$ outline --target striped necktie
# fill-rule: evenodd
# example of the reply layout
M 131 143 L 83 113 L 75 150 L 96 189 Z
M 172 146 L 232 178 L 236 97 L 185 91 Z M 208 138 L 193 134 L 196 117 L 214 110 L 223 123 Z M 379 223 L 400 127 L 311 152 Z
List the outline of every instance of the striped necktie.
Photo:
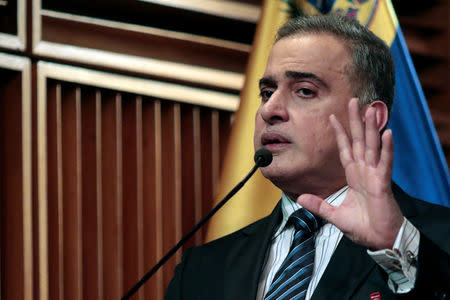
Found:
M 292 214 L 288 220 L 288 224 L 293 224 L 295 228 L 295 235 L 288 255 L 275 275 L 272 283 L 264 299 L 266 300 L 305 299 L 306 294 L 313 271 L 315 248 L 315 241 L 314 234 L 320 226 L 318 221 L 311 213 L 304 209 L 299 209 Z

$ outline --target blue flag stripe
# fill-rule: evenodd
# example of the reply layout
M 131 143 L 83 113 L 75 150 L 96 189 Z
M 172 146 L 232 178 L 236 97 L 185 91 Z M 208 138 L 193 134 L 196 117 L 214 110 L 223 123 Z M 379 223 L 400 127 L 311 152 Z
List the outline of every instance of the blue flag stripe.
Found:
M 393 178 L 407 193 L 432 203 L 450 206 L 450 179 L 448 167 L 437 135 L 430 114 L 428 107 L 401 30 L 398 26 L 396 36 L 391 46 L 391 50 L 394 57 L 396 70 L 396 84 L 394 105 L 389 125 L 394 135 L 394 159 Z

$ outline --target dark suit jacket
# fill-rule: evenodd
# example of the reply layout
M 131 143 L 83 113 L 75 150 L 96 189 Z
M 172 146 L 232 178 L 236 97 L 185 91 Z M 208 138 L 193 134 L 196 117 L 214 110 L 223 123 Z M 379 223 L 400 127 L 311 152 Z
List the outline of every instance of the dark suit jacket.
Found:
M 365 248 L 354 243 L 344 236 L 340 242 L 313 295 L 312 300 L 349 299 L 370 299 L 370 294 L 380 291 L 381 299 L 450 299 L 450 209 L 430 204 L 410 197 L 394 184 L 393 192 L 404 214 L 421 232 L 416 285 L 412 292 L 402 295 L 394 295 L 387 285 L 387 275 L 373 260 L 367 253 Z M 165 299 L 168 300 L 210 300 L 214 299 L 247 300 L 256 298 L 259 279 L 269 242 L 281 219 L 281 210 L 279 202 L 271 215 L 227 236 L 198 247 L 190 248 L 184 253 L 182 261 L 175 270 L 175 275 L 170 284 Z

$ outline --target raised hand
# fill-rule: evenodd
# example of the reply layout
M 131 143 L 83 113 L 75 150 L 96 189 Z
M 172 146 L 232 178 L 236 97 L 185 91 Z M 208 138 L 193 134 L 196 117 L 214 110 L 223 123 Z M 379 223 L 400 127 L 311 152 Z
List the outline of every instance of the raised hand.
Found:
M 309 194 L 304 194 L 298 197 L 297 202 L 310 211 L 338 227 L 344 234 L 356 243 L 363 245 L 372 250 L 392 248 L 399 230 L 403 221 L 403 216 L 393 196 L 391 188 L 391 181 L 393 158 L 393 147 L 392 132 L 388 130 L 384 131 L 380 141 L 379 127 L 377 123 L 377 113 L 381 116 L 387 112 L 382 109 L 377 112 L 377 108 L 369 106 L 365 113 L 365 123 L 361 118 L 358 99 L 354 98 L 349 101 L 349 124 L 351 140 L 341 124 L 334 115 L 330 115 L 330 122 L 335 132 L 341 161 L 344 168 L 347 182 L 349 188 L 345 199 L 339 207 L 333 207 L 319 197 Z M 380 101 L 378 105 L 384 105 Z

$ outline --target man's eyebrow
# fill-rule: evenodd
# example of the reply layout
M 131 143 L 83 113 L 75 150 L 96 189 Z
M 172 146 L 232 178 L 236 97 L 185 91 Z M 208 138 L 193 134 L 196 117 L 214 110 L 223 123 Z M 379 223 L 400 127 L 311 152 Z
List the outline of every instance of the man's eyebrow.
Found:
M 328 86 L 321 78 L 316 75 L 312 73 L 304 72 L 291 71 L 287 71 L 286 70 L 285 75 L 287 78 L 298 79 L 304 78 L 311 79 L 316 82 L 325 87 L 329 87 Z
M 264 77 L 259 80 L 259 87 L 261 88 L 263 86 L 276 86 L 277 84 L 276 80 L 271 77 Z

